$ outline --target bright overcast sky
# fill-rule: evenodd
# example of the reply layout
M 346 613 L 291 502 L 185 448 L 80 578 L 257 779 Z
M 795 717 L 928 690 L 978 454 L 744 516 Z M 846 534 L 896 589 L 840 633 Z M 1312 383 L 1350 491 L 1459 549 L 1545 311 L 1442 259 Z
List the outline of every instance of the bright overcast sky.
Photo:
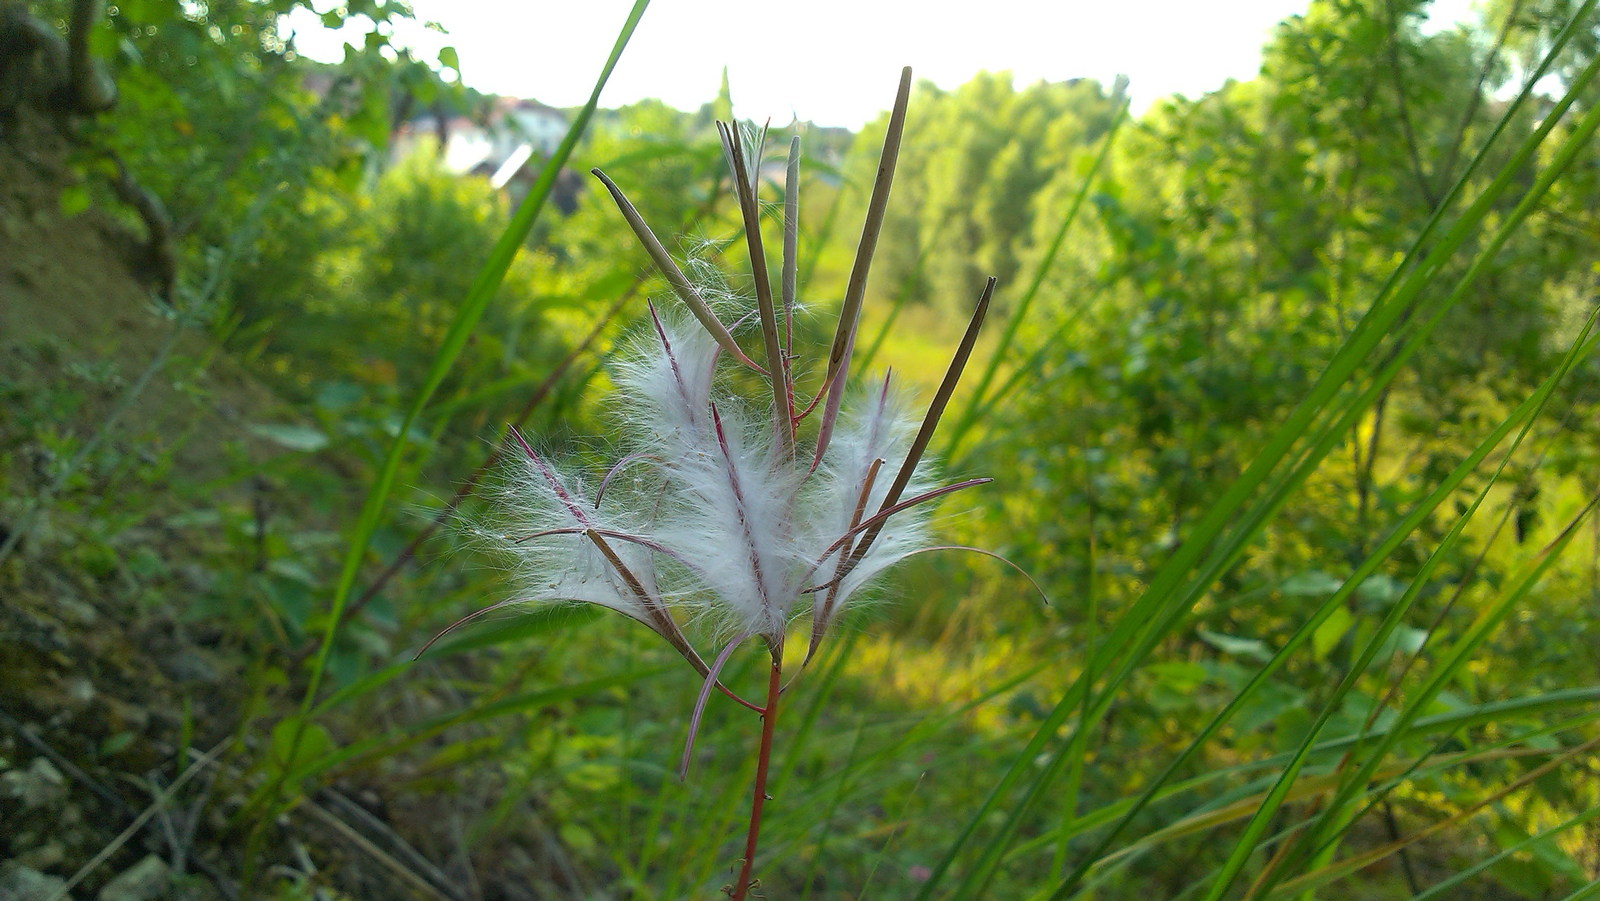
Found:
M 945 88 L 955 88 L 980 71 L 1011 71 L 1018 87 L 1043 79 L 1056 81 L 1085 76 L 1109 83 L 1119 72 L 1130 75 L 1136 111 L 1171 93 L 1195 96 L 1217 88 L 1228 78 L 1251 79 L 1258 71 L 1261 48 L 1277 21 L 1303 11 L 1310 0 L 1056 0 L 987 0 L 959 3 L 872 0 L 657 0 L 649 7 L 600 100 L 611 108 L 652 96 L 687 111 L 714 97 L 726 65 L 737 116 L 785 123 L 792 117 L 856 129 L 889 105 L 902 65 Z M 408 26 L 394 40 L 431 60 L 444 45 L 457 47 L 464 81 L 482 92 L 532 98 L 561 108 L 583 104 L 632 3 L 623 0 L 522 0 L 411 0 L 419 21 L 440 23 L 447 35 Z M 314 59 L 338 60 L 344 38 L 322 28 L 314 16 L 292 17 L 298 49 Z M 1435 0 L 1435 24 L 1466 17 L 1469 0 Z

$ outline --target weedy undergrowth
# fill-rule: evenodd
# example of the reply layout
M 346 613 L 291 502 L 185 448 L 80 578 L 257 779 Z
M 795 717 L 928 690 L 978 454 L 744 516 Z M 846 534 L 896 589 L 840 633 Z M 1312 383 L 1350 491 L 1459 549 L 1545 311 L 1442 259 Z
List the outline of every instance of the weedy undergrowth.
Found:
M 791 627 L 810 616 L 808 646 L 799 667 L 804 669 L 842 612 L 862 598 L 862 588 L 900 561 L 937 547 L 927 526 L 930 501 L 991 480 L 982 478 L 940 484 L 923 456 L 976 342 L 996 283 L 989 278 L 937 392 L 919 424 L 891 377 L 853 387 L 850 368 L 869 271 L 891 188 L 910 91 L 910 68 L 903 70 L 857 252 L 826 360 L 805 368 L 794 348 L 799 193 L 799 137 L 791 139 L 782 213 L 782 267 L 776 293 L 766 264 L 758 180 L 765 134 L 718 123 L 743 222 L 756 308 L 721 312 L 707 299 L 724 293 L 687 277 L 615 183 L 594 169 L 683 309 L 649 310 L 650 331 L 636 342 L 613 376 L 627 445 L 617 463 L 597 479 L 559 468 L 539 455 L 515 428 L 508 430 L 521 454 L 520 467 L 504 496 L 502 521 L 482 532 L 514 561 L 522 589 L 517 597 L 474 612 L 445 630 L 515 604 L 586 602 L 613 610 L 646 625 L 669 643 L 705 680 L 692 712 L 680 775 L 686 772 L 701 715 L 714 689 L 759 715 L 761 724 L 750 816 L 738 878 L 724 890 L 736 900 L 750 893 L 784 674 L 784 646 Z M 766 696 L 760 703 L 743 698 L 721 683 L 718 676 L 738 648 L 757 638 L 770 658 Z M 684 629 L 693 620 L 708 621 L 723 644 L 709 664 Z M 809 399 L 796 390 L 797 370 L 820 372 L 820 381 Z M 741 348 L 738 337 L 746 331 L 761 338 L 760 363 Z M 760 384 L 757 397 L 743 396 L 740 385 Z

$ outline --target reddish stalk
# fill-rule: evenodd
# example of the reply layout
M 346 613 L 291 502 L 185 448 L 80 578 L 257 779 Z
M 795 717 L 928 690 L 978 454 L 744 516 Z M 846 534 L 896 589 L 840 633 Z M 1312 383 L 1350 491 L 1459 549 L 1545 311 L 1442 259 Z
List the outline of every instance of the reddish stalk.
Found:
M 751 886 L 751 877 L 758 841 L 764 803 L 767 799 L 766 789 L 781 683 L 781 647 L 773 650 L 766 705 L 762 712 L 763 723 L 752 802 L 752 807 L 742 866 L 732 892 L 732 901 L 745 901 Z

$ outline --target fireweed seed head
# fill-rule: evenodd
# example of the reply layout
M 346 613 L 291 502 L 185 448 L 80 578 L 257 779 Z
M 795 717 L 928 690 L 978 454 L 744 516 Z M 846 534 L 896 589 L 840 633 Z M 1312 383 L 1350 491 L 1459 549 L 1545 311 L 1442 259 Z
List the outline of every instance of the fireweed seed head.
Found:
M 672 549 L 668 560 L 660 560 L 662 596 L 683 612 L 707 617 L 726 633 L 754 633 L 777 643 L 790 621 L 823 595 L 842 605 L 875 575 L 924 544 L 926 515 L 922 509 L 907 510 L 889 520 L 874 546 L 850 566 L 850 529 L 881 505 L 890 481 L 876 476 L 886 460 L 903 461 L 915 423 L 887 381 L 855 396 L 841 415 L 837 439 L 814 472 L 807 451 L 784 453 L 775 443 L 769 414 L 733 392 L 716 370 L 735 366 L 693 322 L 652 311 L 650 334 L 633 345 L 614 375 L 621 430 L 630 446 L 627 482 L 635 489 L 630 499 L 609 491 L 599 509 L 619 516 L 614 505 L 634 505 L 625 515 L 642 541 L 635 546 Z M 913 490 L 924 487 L 928 479 L 918 477 Z
M 614 181 L 593 169 L 676 301 L 670 309 L 649 308 L 648 321 L 614 364 L 612 399 L 622 454 L 607 472 L 584 475 L 549 464 L 512 428 L 516 462 L 489 539 L 512 558 L 521 589 L 517 597 L 457 622 L 512 603 L 588 602 L 645 623 L 671 644 L 704 678 L 688 727 L 680 774 L 686 774 L 707 698 L 718 690 L 763 718 L 751 812 L 739 877 L 726 891 L 740 901 L 759 883 L 752 879 L 790 626 L 809 613 L 810 631 L 803 669 L 841 613 L 864 598 L 863 588 L 895 564 L 933 547 L 928 523 L 930 502 L 988 479 L 936 484 L 925 453 L 976 342 L 996 284 L 990 277 L 941 382 L 923 413 L 916 415 L 889 378 L 856 385 L 849 377 L 867 279 L 893 177 L 912 80 L 904 69 L 856 252 L 830 347 L 809 362 L 796 356 L 799 137 L 791 138 L 783 188 L 781 274 L 774 284 L 762 235 L 761 150 L 765 135 L 718 123 L 742 219 L 744 251 L 753 264 L 747 276 L 732 279 L 692 258 L 685 273 Z M 751 637 L 761 637 L 771 658 L 764 705 L 748 701 L 719 680 L 733 652 Z M 684 635 L 681 623 L 702 620 L 720 634 L 721 647 L 709 666 Z
M 613 370 L 613 405 L 624 453 L 610 471 L 587 475 L 544 458 L 513 431 L 514 458 L 497 493 L 494 519 L 477 531 L 511 562 L 518 603 L 590 602 L 638 620 L 680 646 L 679 622 L 706 621 L 721 635 L 754 634 L 778 645 L 793 620 L 822 607 L 828 621 L 864 596 L 861 589 L 896 563 L 929 546 L 928 509 L 917 505 L 878 520 L 874 541 L 862 545 L 889 492 L 893 472 L 906 458 L 916 424 L 909 404 L 888 378 L 848 393 L 827 451 L 814 469 L 810 447 L 784 453 L 776 446 L 769 414 L 730 388 L 733 362 L 693 320 L 652 309 L 648 331 L 636 337 Z M 926 461 L 918 465 L 905 494 L 923 495 L 933 484 Z
M 513 428 L 513 462 L 499 496 L 497 519 L 481 532 L 509 558 L 519 586 L 515 603 L 589 602 L 624 614 L 659 632 L 704 675 L 708 669 L 680 630 L 686 620 L 708 622 L 719 635 L 755 635 L 779 649 L 793 620 L 811 613 L 811 653 L 840 613 L 861 602 L 864 587 L 900 561 L 931 548 L 928 501 L 985 479 L 937 487 L 923 452 L 934 414 L 918 422 L 891 376 L 846 390 L 822 454 L 803 443 L 780 445 L 769 408 L 738 393 L 740 363 L 693 317 L 651 308 L 647 328 L 632 340 L 613 367 L 613 406 L 623 454 L 608 472 L 587 474 L 545 459 Z
M 668 640 L 712 685 L 720 662 L 744 637 L 761 636 L 779 666 L 786 632 L 798 617 L 812 617 L 807 661 L 840 613 L 862 600 L 864 587 L 905 558 L 930 549 L 929 502 L 987 479 L 937 486 L 924 453 L 975 342 L 995 283 L 990 279 L 946 374 L 924 415 L 917 416 L 890 378 L 852 385 L 850 363 L 868 269 L 897 152 L 910 79 L 904 72 L 857 256 L 830 349 L 807 364 L 794 354 L 792 319 L 799 310 L 794 281 L 798 212 L 798 140 L 792 141 L 783 208 L 782 277 L 775 291 L 766 266 L 758 185 L 760 139 L 719 124 L 744 222 L 744 242 L 755 267 L 735 281 L 692 254 L 686 271 L 668 253 L 616 183 L 595 170 L 673 296 L 670 309 L 651 305 L 646 323 L 614 363 L 612 377 L 621 456 L 608 472 L 587 474 L 551 464 L 512 429 L 516 461 L 491 538 L 510 557 L 519 582 L 518 603 L 595 603 L 644 623 Z M 708 623 L 730 643 L 708 668 L 680 629 L 689 620 Z M 797 391 L 797 377 L 816 393 L 808 400 Z

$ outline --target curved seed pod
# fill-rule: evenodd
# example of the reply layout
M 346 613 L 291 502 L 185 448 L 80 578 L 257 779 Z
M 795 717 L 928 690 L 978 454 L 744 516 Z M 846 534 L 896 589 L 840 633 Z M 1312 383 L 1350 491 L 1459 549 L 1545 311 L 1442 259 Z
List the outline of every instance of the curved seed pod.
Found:
M 590 170 L 607 188 L 625 218 L 658 270 L 695 317 L 719 345 L 738 361 L 763 374 L 767 372 L 742 352 L 727 329 L 696 290 L 618 186 L 599 169 Z

